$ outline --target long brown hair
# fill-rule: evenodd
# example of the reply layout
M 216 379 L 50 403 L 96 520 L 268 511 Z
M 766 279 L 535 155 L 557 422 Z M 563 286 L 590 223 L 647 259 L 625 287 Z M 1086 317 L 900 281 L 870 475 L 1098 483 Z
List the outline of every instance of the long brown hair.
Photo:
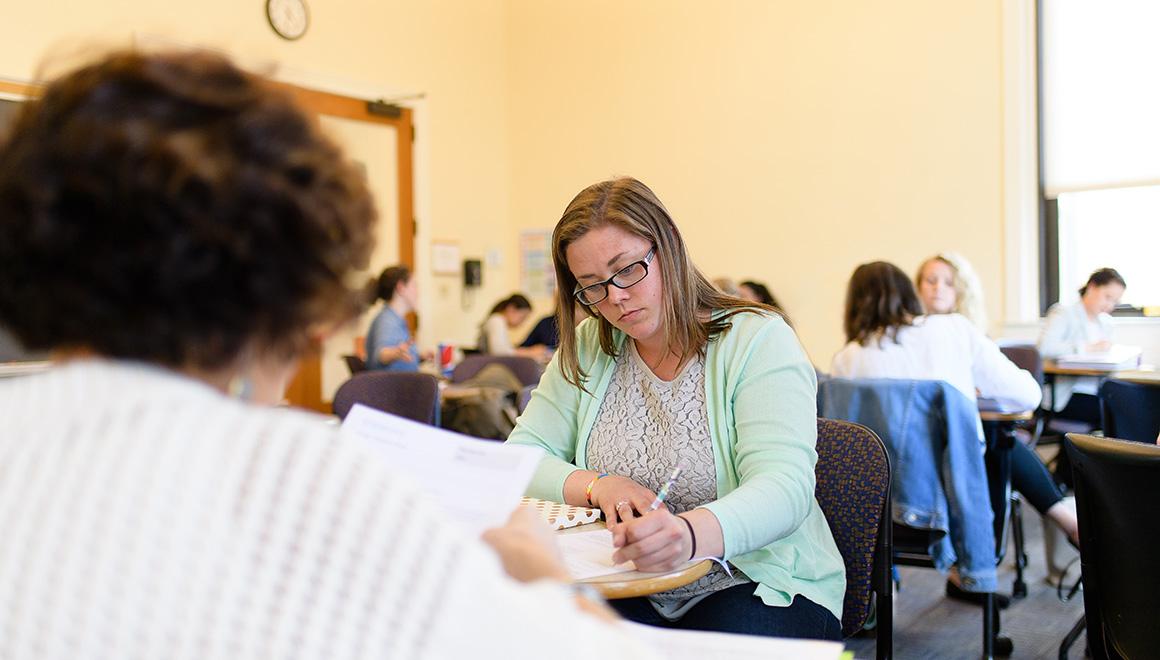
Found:
M 896 341 L 898 329 L 903 326 L 911 325 L 914 318 L 924 313 L 914 286 L 907 275 L 896 266 L 887 262 L 879 261 L 861 265 L 854 271 L 849 282 L 845 306 L 844 325 L 847 341 L 864 345 L 879 333 Z
M 594 184 L 581 191 L 568 205 L 553 232 L 553 258 L 557 281 L 557 323 L 561 330 L 557 358 L 567 382 L 582 388 L 587 378 L 578 361 L 575 333 L 568 330 L 575 327 L 574 297 L 577 281 L 567 264 L 566 253 L 568 246 L 592 230 L 604 226 L 614 226 L 650 242 L 656 251 L 650 267 L 660 269 L 662 277 L 662 328 L 670 350 L 684 357 L 695 351 L 703 356 L 707 343 L 731 327 L 730 317 L 744 310 L 774 312 L 770 308 L 722 293 L 693 265 L 679 231 L 668 212 L 652 190 L 635 178 L 623 177 Z M 594 315 L 598 319 L 601 350 L 607 355 L 616 356 L 612 324 L 602 316 Z M 725 313 L 710 318 L 710 312 L 724 309 Z

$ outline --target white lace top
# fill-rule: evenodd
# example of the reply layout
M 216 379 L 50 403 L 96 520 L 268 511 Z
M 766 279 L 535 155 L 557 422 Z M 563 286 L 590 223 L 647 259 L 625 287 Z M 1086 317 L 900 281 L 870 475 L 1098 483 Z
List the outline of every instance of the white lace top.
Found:
M 705 398 L 704 359 L 692 359 L 672 381 L 665 381 L 656 376 L 640 357 L 633 342 L 627 341 L 623 352 L 616 360 L 616 366 L 590 435 L 587 448 L 588 465 L 595 470 L 628 477 L 655 492 L 667 481 L 675 467 L 683 460 L 686 467 L 670 491 L 666 504 L 675 513 L 680 513 L 717 499 L 717 480 Z M 709 574 L 688 585 L 649 597 L 659 613 L 670 618 L 677 618 L 704 597 L 716 591 L 750 581 L 734 568 L 732 578 L 718 565 Z

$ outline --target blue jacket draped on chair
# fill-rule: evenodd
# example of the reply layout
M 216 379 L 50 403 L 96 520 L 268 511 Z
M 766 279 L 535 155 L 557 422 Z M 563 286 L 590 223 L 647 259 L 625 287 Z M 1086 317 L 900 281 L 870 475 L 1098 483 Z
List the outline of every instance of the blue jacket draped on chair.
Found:
M 957 564 L 964 589 L 979 592 L 997 591 L 995 541 L 984 456 L 985 447 L 976 403 L 945 382 L 928 380 L 872 379 L 829 379 L 819 383 L 819 415 L 855 422 L 873 429 L 887 445 L 893 472 L 892 513 L 894 522 L 934 532 L 929 550 L 937 568 L 944 571 Z

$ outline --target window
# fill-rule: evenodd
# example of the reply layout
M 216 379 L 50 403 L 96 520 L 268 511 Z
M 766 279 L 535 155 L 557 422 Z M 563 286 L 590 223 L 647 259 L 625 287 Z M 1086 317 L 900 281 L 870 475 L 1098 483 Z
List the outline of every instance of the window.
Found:
M 1071 302 L 1091 271 L 1106 266 L 1117 268 L 1129 284 L 1123 302 L 1138 308 L 1160 306 L 1160 262 L 1155 253 L 1160 241 L 1160 115 L 1160 88 L 1151 82 L 1156 61 L 1160 61 L 1160 42 L 1153 37 L 1160 20 L 1160 4 L 1152 0 L 1120 0 L 1111 4 L 1078 0 L 1038 0 L 1041 228 L 1040 237 L 1041 312 L 1056 301 Z
M 1058 217 L 1059 241 L 1057 279 L 1060 289 L 1060 301 L 1068 302 L 1076 299 L 1076 290 L 1085 283 L 1091 272 L 1105 266 L 1114 267 L 1121 273 L 1128 285 L 1121 303 L 1138 308 L 1160 306 L 1160 256 L 1156 253 L 1160 245 L 1160 186 L 1063 193 L 1058 196 Z

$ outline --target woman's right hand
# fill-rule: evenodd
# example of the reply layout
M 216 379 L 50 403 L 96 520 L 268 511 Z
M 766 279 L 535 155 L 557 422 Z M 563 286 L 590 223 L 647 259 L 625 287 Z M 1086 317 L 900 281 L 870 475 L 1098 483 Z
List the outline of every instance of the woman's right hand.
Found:
M 608 527 L 620 522 L 630 520 L 645 513 L 655 498 L 655 493 L 647 488 L 626 477 L 611 475 L 596 480 L 591 490 L 591 502 L 602 510 Z

